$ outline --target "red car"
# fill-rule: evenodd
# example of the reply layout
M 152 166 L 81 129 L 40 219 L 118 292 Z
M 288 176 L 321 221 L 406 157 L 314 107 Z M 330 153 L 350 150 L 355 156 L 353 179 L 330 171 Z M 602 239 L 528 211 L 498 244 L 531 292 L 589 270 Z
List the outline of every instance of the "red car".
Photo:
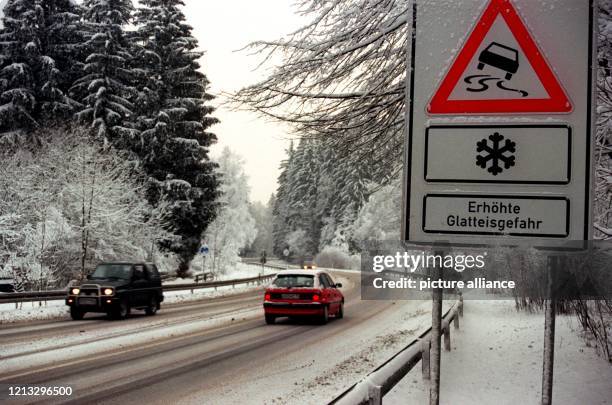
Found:
M 344 296 L 339 289 L 343 285 L 334 282 L 330 275 L 324 271 L 318 270 L 286 270 L 278 273 L 270 286 L 266 289 L 263 303 L 266 323 L 273 324 L 277 317 L 314 317 L 321 323 L 327 323 L 330 315 L 341 319 L 343 315 Z

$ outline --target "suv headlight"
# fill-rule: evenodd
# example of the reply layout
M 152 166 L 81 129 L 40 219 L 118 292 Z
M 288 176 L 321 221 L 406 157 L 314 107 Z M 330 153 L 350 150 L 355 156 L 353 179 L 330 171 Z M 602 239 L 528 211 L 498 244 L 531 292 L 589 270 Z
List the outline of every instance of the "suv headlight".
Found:
M 103 290 L 103 294 L 106 296 L 110 296 L 114 294 L 114 290 L 111 288 L 106 288 Z
M 71 292 L 72 295 L 78 295 L 80 291 L 80 288 L 72 288 L 70 292 Z

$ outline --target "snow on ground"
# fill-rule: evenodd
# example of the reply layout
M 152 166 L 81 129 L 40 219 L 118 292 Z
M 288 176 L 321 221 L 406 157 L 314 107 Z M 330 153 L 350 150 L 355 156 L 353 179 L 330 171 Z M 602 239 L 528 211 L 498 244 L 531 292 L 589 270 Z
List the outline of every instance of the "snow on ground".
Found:
M 0 325 L 9 323 L 33 321 L 34 320 L 43 320 L 68 317 L 69 312 L 63 300 L 52 300 L 54 301 L 42 302 L 25 302 L 20 304 L 17 309 L 15 303 L 10 303 L 0 304 Z
M 233 279 L 238 279 L 255 277 L 262 274 L 266 275 L 278 272 L 278 270 L 273 268 L 264 267 L 262 272 L 262 266 L 260 265 L 238 262 L 231 270 L 223 274 L 215 274 L 214 280 L 219 281 Z M 167 285 L 189 283 L 193 283 L 196 281 L 192 276 L 187 278 L 178 278 L 171 280 L 165 281 L 164 284 Z
M 473 301 L 465 300 L 465 316 L 461 320 L 461 331 L 451 330 L 452 352 L 443 352 L 442 358 L 441 393 L 441 404 L 469 405 L 488 404 L 506 405 L 523 404 L 539 404 L 541 389 L 544 314 L 531 314 L 515 311 L 513 301 Z M 556 328 L 553 403 L 565 405 L 587 405 L 612 404 L 612 367 L 579 337 L 580 327 L 575 319 L 568 316 L 557 316 Z M 384 399 L 385 404 L 419 404 L 428 403 L 428 390 L 423 382 L 419 363 Z
M 387 311 L 376 318 L 368 321 L 369 325 L 357 331 L 348 331 L 343 337 L 339 339 L 342 349 L 335 347 L 327 353 L 323 347 L 317 359 L 328 367 L 321 369 L 321 364 L 311 368 L 311 375 L 295 385 L 295 390 L 283 398 L 274 398 L 265 404 L 293 404 L 298 405 L 327 403 L 343 391 L 368 374 L 396 353 L 421 334 L 431 324 L 431 303 L 427 301 L 418 301 L 396 301 L 397 310 Z M 451 303 L 445 303 L 445 310 Z

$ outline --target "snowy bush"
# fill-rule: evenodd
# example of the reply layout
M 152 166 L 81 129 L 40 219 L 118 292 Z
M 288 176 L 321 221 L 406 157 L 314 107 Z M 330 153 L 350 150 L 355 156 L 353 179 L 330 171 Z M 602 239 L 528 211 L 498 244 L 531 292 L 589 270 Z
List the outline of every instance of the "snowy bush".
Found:
M 402 199 L 401 182 L 398 180 L 389 185 L 382 187 L 372 195 L 361 209 L 357 218 L 351 227 L 352 238 L 360 249 L 364 247 L 363 242 L 374 240 L 382 241 L 387 240 L 400 240 L 401 206 Z
M 357 270 L 360 269 L 360 257 L 357 255 L 350 255 L 344 250 L 338 247 L 328 246 L 323 249 L 315 258 L 315 262 L 319 267 L 341 269 L 353 269 Z

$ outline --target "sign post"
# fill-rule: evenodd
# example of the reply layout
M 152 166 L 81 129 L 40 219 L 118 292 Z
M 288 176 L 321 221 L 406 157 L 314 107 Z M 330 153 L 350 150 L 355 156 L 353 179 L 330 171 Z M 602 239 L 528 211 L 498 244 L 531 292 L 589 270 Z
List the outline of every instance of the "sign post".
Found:
M 555 330 L 556 312 L 556 302 L 553 289 L 553 283 L 554 271 L 558 269 L 563 258 L 553 255 L 548 258 L 547 268 L 548 278 L 547 292 L 548 296 L 545 302 L 545 327 L 544 334 L 543 357 L 542 388 L 542 405 L 549 405 L 552 403 L 553 381 L 554 355 Z
M 209 252 L 209 248 L 207 244 L 205 243 L 201 246 L 200 251 L 200 253 L 202 257 L 202 270 L 203 276 L 205 273 L 205 259 Z
M 539 249 L 558 248 L 570 242 L 591 239 L 592 219 L 591 197 L 595 88 L 594 82 L 596 39 L 593 0 L 557 0 L 552 8 L 542 0 L 466 0 L 459 2 L 440 0 L 412 0 L 412 38 L 409 51 L 410 65 L 407 74 L 406 151 L 402 233 L 404 241 L 429 245 L 445 240 L 456 246 L 516 245 L 526 243 Z M 550 296 L 546 304 L 545 347 L 542 404 L 551 404 L 555 300 Z M 430 404 L 439 404 L 439 368 L 436 364 L 435 342 L 432 341 L 432 355 Z M 434 290 L 432 334 L 436 329 L 438 306 Z

